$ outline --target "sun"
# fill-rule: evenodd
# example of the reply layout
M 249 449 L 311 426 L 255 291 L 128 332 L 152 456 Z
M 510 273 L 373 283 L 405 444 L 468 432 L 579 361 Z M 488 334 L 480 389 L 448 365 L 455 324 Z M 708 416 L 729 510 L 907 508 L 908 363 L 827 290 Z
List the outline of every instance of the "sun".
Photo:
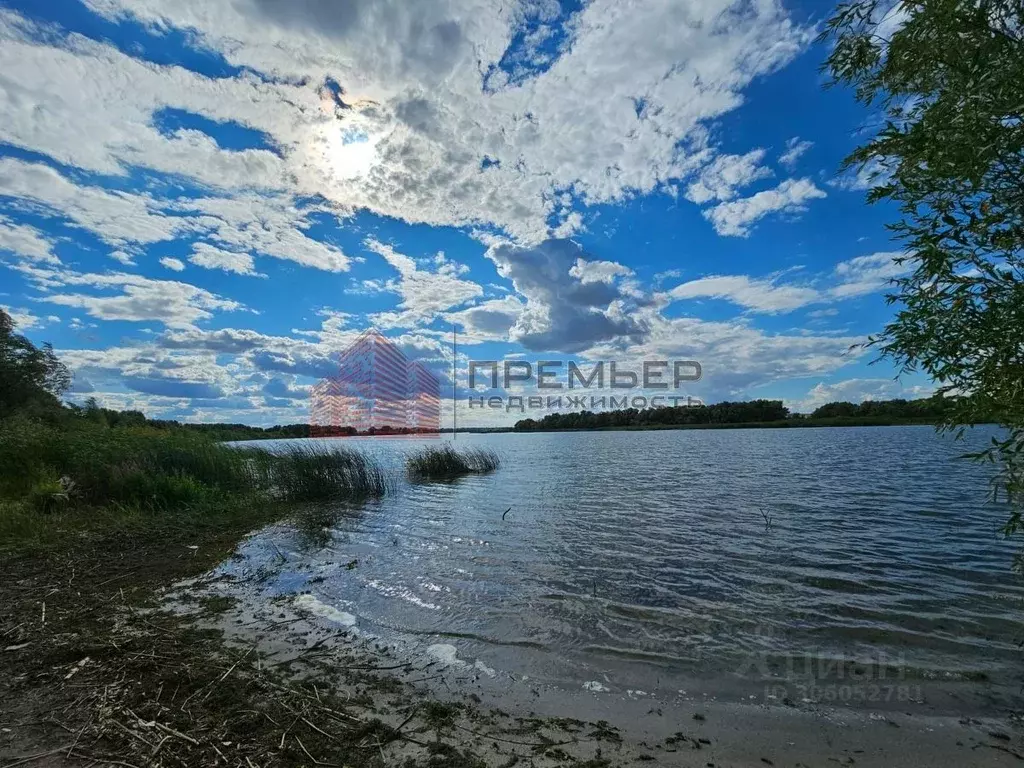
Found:
M 360 128 L 352 127 L 337 131 L 331 131 L 327 137 L 326 159 L 334 176 L 340 179 L 357 179 L 367 176 L 378 160 L 377 145 L 381 139 Z

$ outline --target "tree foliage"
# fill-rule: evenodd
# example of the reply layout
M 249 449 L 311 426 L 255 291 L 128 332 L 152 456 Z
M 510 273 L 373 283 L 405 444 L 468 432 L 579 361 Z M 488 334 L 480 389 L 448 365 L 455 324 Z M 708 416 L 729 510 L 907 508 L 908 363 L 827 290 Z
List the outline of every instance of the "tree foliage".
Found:
M 71 383 L 71 375 L 66 367 L 57 358 L 49 344 L 37 347 L 24 336 L 15 332 L 15 325 L 10 315 L 0 308 L 0 419 L 19 411 L 34 408 L 50 408 L 58 406 L 58 397 L 67 390 Z
M 846 167 L 869 175 L 873 182 L 868 201 L 889 201 L 897 205 L 901 217 L 889 226 L 904 248 L 905 275 L 897 280 L 889 300 L 898 307 L 893 320 L 870 342 L 904 371 L 922 370 L 940 384 L 940 391 L 965 395 L 947 416 L 944 426 L 958 429 L 991 417 L 1009 430 L 980 456 L 1001 464 L 995 492 L 1015 503 L 1007 533 L 1020 529 L 1024 486 L 1021 475 L 1024 452 L 1024 179 L 1024 5 L 1018 0 L 856 0 L 840 5 L 822 35 L 835 43 L 825 66 L 835 84 L 852 85 L 858 99 L 883 118 L 872 137 L 846 159 Z

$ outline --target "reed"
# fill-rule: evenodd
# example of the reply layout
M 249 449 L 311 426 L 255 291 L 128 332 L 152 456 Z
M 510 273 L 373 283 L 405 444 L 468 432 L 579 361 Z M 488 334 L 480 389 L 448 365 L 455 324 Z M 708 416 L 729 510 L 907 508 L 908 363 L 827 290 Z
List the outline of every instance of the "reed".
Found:
M 324 448 L 317 446 L 298 445 L 289 447 L 284 453 L 272 455 L 262 451 L 251 451 L 263 455 L 258 461 L 270 482 L 272 492 L 284 501 L 312 501 L 342 498 L 363 498 L 383 496 L 392 488 L 391 479 L 373 459 L 358 451 L 346 448 Z
M 414 481 L 427 481 L 452 479 L 469 474 L 478 474 L 491 472 L 500 467 L 500 459 L 494 451 L 482 448 L 456 449 L 449 444 L 439 447 L 430 446 L 415 452 L 407 458 L 406 467 L 409 477 Z

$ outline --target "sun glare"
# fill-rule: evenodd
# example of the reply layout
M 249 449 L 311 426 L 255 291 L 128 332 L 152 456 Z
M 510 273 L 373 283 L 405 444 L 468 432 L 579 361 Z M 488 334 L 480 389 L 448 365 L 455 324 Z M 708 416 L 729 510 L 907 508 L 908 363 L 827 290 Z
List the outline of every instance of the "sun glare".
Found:
M 328 136 L 328 143 L 326 157 L 334 176 L 341 179 L 352 179 L 364 177 L 369 173 L 377 159 L 376 147 L 380 139 L 359 128 L 349 128 L 342 131 L 332 131 Z

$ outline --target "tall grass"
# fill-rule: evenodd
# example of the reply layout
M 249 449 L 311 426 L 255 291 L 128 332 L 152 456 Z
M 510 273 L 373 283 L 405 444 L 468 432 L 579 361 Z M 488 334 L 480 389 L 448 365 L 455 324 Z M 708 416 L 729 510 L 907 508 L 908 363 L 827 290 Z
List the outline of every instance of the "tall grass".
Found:
M 481 448 L 474 448 L 458 450 L 449 444 L 439 447 L 426 447 L 412 454 L 407 458 L 406 467 L 409 477 L 414 481 L 447 480 L 474 473 L 486 473 L 496 470 L 500 465 L 500 459 L 494 451 Z
M 85 422 L 55 427 L 15 418 L 0 424 L 0 501 L 41 514 L 117 505 L 156 511 L 222 504 L 230 500 L 249 499 L 255 502 L 329 500 L 383 495 L 388 489 L 387 477 L 372 459 L 350 450 L 329 451 L 298 447 L 280 455 L 229 447 L 202 436 L 180 431 L 143 428 L 110 429 Z
M 239 449 L 240 453 L 260 454 L 254 460 L 271 492 L 281 499 L 291 501 L 311 501 L 341 498 L 361 498 L 381 496 L 391 490 L 391 483 L 387 475 L 374 460 L 357 451 L 344 448 L 325 449 L 306 445 L 290 446 L 284 453 L 272 454 L 265 451 Z

